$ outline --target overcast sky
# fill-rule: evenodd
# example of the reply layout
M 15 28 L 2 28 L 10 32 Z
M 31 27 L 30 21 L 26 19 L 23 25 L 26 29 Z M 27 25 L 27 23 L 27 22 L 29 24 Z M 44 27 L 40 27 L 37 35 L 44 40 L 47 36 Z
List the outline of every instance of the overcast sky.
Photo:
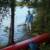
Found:
M 22 2 L 22 0 L 21 0 L 17 0 L 15 1 Z

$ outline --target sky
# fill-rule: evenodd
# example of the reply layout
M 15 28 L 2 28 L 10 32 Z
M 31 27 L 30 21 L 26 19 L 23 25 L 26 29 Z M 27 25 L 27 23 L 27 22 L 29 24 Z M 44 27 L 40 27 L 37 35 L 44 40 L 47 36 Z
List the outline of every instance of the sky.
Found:
M 22 2 L 22 0 L 21 0 L 17 0 L 15 1 Z
M 15 1 L 21 2 L 24 0 L 17 0 Z M 31 1 L 33 0 L 29 0 Z

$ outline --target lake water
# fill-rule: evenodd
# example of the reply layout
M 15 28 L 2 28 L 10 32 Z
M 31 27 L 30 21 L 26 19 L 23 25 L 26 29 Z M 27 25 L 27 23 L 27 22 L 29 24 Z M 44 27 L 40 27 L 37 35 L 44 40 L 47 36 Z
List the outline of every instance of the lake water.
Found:
M 14 41 L 16 41 L 21 40 L 26 33 L 23 29 L 25 28 L 23 28 L 24 26 L 17 27 L 19 26 L 17 25 L 25 24 L 26 14 L 27 16 L 27 11 L 30 10 L 31 14 L 33 10 L 36 10 L 32 8 L 29 9 L 27 6 L 24 6 L 22 9 L 21 6 L 17 6 L 15 9 L 15 17 L 14 21 L 15 19 L 14 26 L 15 24 L 14 29 Z M 9 11 L 10 15 L 7 15 L 7 17 L 4 17 L 2 24 L 0 26 L 1 26 L 0 31 L 0 45 L 4 45 L 8 44 L 8 39 L 9 35 L 8 37 L 9 33 L 10 32 L 6 33 L 8 32 L 4 32 L 5 27 L 8 27 L 6 26 L 10 27 L 11 20 L 11 9 L 9 9 Z M 32 14 L 35 16 L 37 14 Z M 35 19 L 35 18 L 34 17 L 34 19 Z

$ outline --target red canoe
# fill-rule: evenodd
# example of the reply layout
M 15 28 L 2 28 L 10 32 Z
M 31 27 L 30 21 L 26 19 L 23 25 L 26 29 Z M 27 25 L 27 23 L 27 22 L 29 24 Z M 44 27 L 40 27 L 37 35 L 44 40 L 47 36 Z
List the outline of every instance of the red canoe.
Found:
M 20 50 L 22 48 L 26 48 L 31 41 L 34 42 L 38 43 L 39 44 L 48 40 L 49 38 L 49 37 L 48 33 L 44 33 L 44 34 L 36 36 L 37 37 L 31 37 L 33 38 L 20 42 L 15 44 L 2 49 L 3 50 Z

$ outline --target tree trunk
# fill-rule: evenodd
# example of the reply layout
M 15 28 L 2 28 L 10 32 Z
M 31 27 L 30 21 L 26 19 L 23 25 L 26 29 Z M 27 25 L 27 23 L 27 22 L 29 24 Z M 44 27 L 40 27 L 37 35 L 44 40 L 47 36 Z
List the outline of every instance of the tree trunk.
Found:
M 14 2 L 15 4 L 14 0 L 12 0 L 11 3 L 11 24 L 9 36 L 9 40 L 8 44 L 13 44 L 14 42 L 14 15 L 15 7 Z

